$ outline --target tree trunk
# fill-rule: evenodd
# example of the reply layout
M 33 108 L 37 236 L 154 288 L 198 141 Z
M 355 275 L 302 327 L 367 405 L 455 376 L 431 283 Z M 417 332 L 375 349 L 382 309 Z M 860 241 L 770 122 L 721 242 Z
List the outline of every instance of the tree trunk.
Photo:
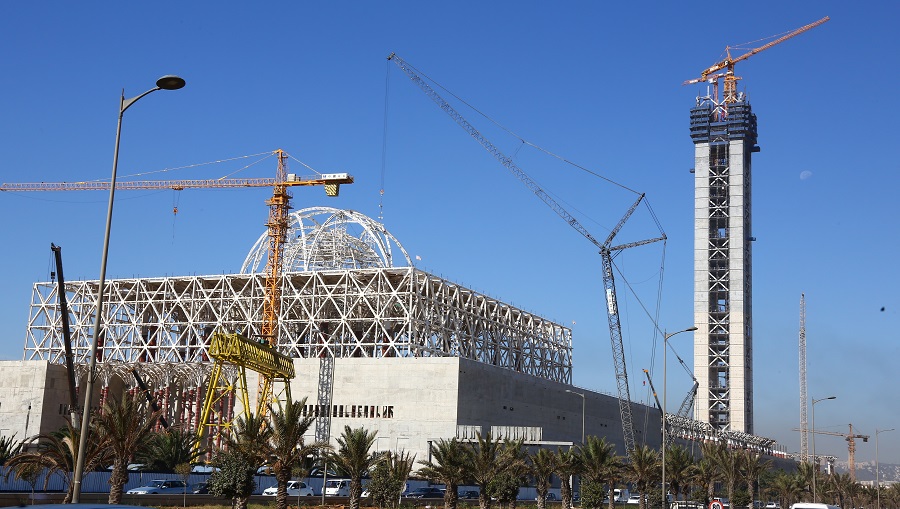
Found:
M 108 504 L 120 504 L 124 487 L 128 480 L 127 466 L 123 460 L 117 458 L 114 462 L 112 471 L 108 482 L 110 486 L 110 491 L 108 499 Z
M 572 509 L 572 491 L 569 477 L 562 477 L 560 485 L 560 492 L 562 501 L 562 505 L 563 509 Z
M 349 494 L 349 503 L 350 509 L 359 509 L 361 493 L 362 491 L 361 478 L 355 477 L 350 479 Z
M 276 509 L 286 509 L 288 500 L 287 487 L 288 481 L 290 480 L 291 474 L 290 470 L 285 468 L 281 468 L 275 474 L 277 486 L 276 497 Z
M 479 505 L 480 509 L 490 509 L 491 505 L 491 499 L 487 492 L 486 483 L 484 487 L 479 486 Z
M 458 501 L 458 494 L 457 490 L 458 486 L 454 485 L 447 484 L 446 487 L 447 488 L 444 495 L 444 505 L 445 509 L 457 509 Z

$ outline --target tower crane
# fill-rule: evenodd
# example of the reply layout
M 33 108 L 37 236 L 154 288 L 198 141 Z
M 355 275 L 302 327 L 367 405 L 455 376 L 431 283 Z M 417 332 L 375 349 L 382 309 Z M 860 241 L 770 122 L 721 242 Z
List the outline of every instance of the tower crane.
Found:
M 855 434 L 853 432 L 853 425 L 849 423 L 849 433 L 847 434 L 837 432 L 818 430 L 805 430 L 813 433 L 827 435 L 844 437 L 844 438 L 848 443 L 848 468 L 852 479 L 856 480 L 855 457 L 856 444 L 855 439 L 861 439 L 866 443 L 870 437 L 869 435 Z M 794 428 L 793 431 L 805 431 L 798 428 Z M 813 458 L 815 462 L 817 459 Z
M 827 22 L 831 18 L 827 16 L 819 20 L 789 32 L 776 39 L 736 57 L 731 56 L 732 47 L 726 45 L 724 59 L 701 71 L 699 77 L 684 81 L 683 85 L 695 84 L 702 82 L 711 82 L 714 87 L 714 100 L 718 103 L 718 95 L 719 79 L 723 80 L 723 101 L 726 114 L 728 105 L 738 101 L 736 89 L 737 83 L 741 78 L 734 74 L 735 64 L 748 58 Z M 717 73 L 724 69 L 725 73 Z
M 274 382 L 278 380 L 285 382 L 294 376 L 293 367 L 289 358 L 277 351 L 277 336 L 281 299 L 280 284 L 282 272 L 282 252 L 286 239 L 291 196 L 288 188 L 296 186 L 324 186 L 327 196 L 337 197 L 341 184 L 353 184 L 353 176 L 347 173 L 335 173 L 304 177 L 287 173 L 287 153 L 280 149 L 273 152 L 278 162 L 276 176 L 272 178 L 252 178 L 238 179 L 230 178 L 199 180 L 150 180 L 116 181 L 115 190 L 168 189 L 176 190 L 206 188 L 272 187 L 273 195 L 265 202 L 269 207 L 269 217 L 266 223 L 269 241 L 268 257 L 265 272 L 265 290 L 263 306 L 263 315 L 258 334 L 262 341 L 255 341 L 238 334 L 215 333 L 210 344 L 210 354 L 216 361 L 210 379 L 198 430 L 198 446 L 214 403 L 224 397 L 226 392 L 238 389 L 246 413 L 250 411 L 245 369 L 250 369 L 261 374 L 256 410 L 257 415 L 264 414 L 272 397 Z M 46 191 L 109 190 L 110 182 L 106 181 L 74 182 L 2 183 L 0 191 Z M 226 383 L 220 386 L 222 368 L 226 363 L 238 366 L 237 386 Z M 226 428 L 231 424 L 220 421 L 217 425 Z
M 665 233 L 660 237 L 613 246 L 613 240 L 644 198 L 645 194 L 640 194 L 636 200 L 612 230 L 603 243 L 596 239 L 581 223 L 550 196 L 530 177 L 473 126 L 445 100 L 424 80 L 418 74 L 413 67 L 395 53 L 391 53 L 386 59 L 394 62 L 421 90 L 496 159 L 509 170 L 531 191 L 574 229 L 598 248 L 601 256 L 602 264 L 602 276 L 607 306 L 607 313 L 616 377 L 621 418 L 626 452 L 629 456 L 635 447 L 631 402 L 625 358 L 613 271 L 613 255 L 625 249 L 666 240 Z

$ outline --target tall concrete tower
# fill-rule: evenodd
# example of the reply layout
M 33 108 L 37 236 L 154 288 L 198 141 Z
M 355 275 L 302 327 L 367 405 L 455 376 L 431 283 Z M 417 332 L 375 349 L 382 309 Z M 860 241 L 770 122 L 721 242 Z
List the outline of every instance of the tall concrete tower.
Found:
M 696 107 L 691 109 L 691 137 L 695 145 L 695 264 L 694 268 L 695 318 L 694 372 L 699 384 L 695 405 L 695 419 L 709 423 L 719 429 L 753 433 L 752 318 L 751 195 L 751 154 L 760 150 L 757 144 L 757 120 L 743 94 L 737 94 L 734 102 L 719 103 L 711 97 L 698 98 Z

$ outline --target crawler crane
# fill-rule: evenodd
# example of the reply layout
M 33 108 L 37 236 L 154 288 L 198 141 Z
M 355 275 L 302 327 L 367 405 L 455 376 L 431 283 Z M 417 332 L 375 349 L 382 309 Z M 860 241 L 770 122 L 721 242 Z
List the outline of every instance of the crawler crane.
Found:
M 476 141 L 505 167 L 509 170 L 530 190 L 573 228 L 599 249 L 602 262 L 602 276 L 607 307 L 607 315 L 611 340 L 626 453 L 630 457 L 635 445 L 630 395 L 613 271 L 613 256 L 621 250 L 666 240 L 665 234 L 656 238 L 613 246 L 613 240 L 644 198 L 644 194 L 640 194 L 636 200 L 603 242 L 598 241 L 581 223 L 550 196 L 530 177 L 473 126 L 429 85 L 426 81 L 422 79 L 412 66 L 394 53 L 387 57 L 396 64 L 415 84 Z

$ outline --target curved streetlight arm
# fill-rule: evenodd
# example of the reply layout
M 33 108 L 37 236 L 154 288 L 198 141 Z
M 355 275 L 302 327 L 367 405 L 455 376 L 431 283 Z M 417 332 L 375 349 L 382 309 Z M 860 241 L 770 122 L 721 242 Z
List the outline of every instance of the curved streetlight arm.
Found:
M 667 392 L 667 358 L 668 340 L 675 335 L 685 332 L 698 331 L 698 327 L 694 326 L 689 328 L 672 333 L 667 333 L 663 331 L 664 342 L 663 377 L 663 404 L 661 410 L 662 439 L 661 448 L 662 453 L 661 457 L 662 469 L 662 495 L 663 507 L 668 508 L 668 491 L 666 483 L 666 453 L 667 431 L 667 424 L 666 420 L 667 412 L 666 408 Z
M 812 453 L 814 466 L 812 483 L 813 491 L 813 503 L 817 503 L 817 488 L 818 464 L 818 459 L 815 450 L 815 404 L 822 401 L 836 399 L 836 395 L 818 399 L 813 398 L 811 407 L 812 411 L 812 429 L 811 427 Z
M 124 88 L 120 101 L 120 109 L 118 117 L 113 163 L 103 246 L 95 310 L 95 317 L 88 374 L 86 379 L 78 448 L 76 454 L 75 470 L 73 474 L 73 490 L 72 503 L 79 503 L 83 476 L 87 438 L 90 431 L 90 420 L 93 389 L 96 376 L 97 355 L 101 340 L 102 314 L 105 292 L 105 282 L 114 200 L 122 121 L 125 110 L 144 96 L 161 89 L 174 90 L 180 89 L 186 84 L 182 78 L 175 76 L 165 76 L 157 80 L 157 86 L 133 98 L 125 99 Z

